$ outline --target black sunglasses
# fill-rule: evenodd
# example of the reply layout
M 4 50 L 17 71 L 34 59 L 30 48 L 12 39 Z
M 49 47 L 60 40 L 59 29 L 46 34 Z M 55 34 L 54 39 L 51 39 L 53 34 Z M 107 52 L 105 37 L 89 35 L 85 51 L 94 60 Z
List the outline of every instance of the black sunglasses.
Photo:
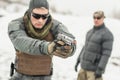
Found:
M 49 16 L 49 14 L 40 14 L 32 13 L 32 15 L 35 19 L 39 19 L 42 18 L 43 20 L 48 18 Z
M 95 17 L 94 15 L 93 19 L 97 19 L 98 20 L 102 18 L 103 17 Z

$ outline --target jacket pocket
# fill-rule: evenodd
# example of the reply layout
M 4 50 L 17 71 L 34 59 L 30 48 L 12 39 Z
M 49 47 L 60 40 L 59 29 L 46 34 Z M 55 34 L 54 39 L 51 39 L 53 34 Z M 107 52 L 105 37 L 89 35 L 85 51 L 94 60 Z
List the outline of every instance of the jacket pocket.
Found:
M 92 53 L 85 53 L 83 57 L 83 59 L 89 62 L 94 63 L 95 63 L 96 58 L 96 54 Z

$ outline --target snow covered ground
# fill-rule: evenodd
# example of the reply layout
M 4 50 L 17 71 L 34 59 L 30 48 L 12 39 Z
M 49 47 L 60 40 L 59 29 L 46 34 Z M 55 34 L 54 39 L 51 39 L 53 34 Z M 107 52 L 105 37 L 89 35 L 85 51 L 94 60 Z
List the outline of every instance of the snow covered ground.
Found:
M 77 48 L 76 52 L 73 56 L 66 59 L 64 59 L 54 56 L 53 59 L 54 72 L 53 73 L 52 80 L 76 80 L 78 72 L 76 72 L 75 73 L 74 68 L 76 61 L 76 60 L 84 44 L 86 32 L 93 27 L 93 22 L 92 15 L 93 11 L 100 9 L 105 10 L 105 12 L 107 16 L 110 15 L 112 10 L 116 7 L 117 7 L 116 10 L 120 10 L 120 6 L 118 6 L 118 1 L 120 0 L 98 0 L 92 3 L 92 1 L 88 2 L 85 2 L 89 0 L 86 0 L 82 1 L 82 0 L 71 0 L 71 2 L 68 1 L 70 0 L 60 0 L 60 2 L 58 0 L 54 1 L 51 0 L 51 2 L 55 2 L 52 4 L 57 4 L 55 5 L 58 11 L 65 11 L 70 10 L 70 12 L 73 11 L 74 16 L 72 15 L 64 15 L 56 14 L 52 13 L 53 18 L 54 18 L 62 22 L 67 26 L 71 33 L 75 35 L 77 42 Z M 8 6 L 6 11 L 1 9 L 0 10 L 0 14 L 4 15 L 4 17 L 0 17 L 0 80 L 8 80 L 9 77 L 10 65 L 11 62 L 14 61 L 15 56 L 15 52 L 12 44 L 8 36 L 7 32 L 8 24 L 10 21 L 23 15 L 26 9 L 26 7 L 21 7 L 17 9 L 20 9 L 20 12 L 15 13 L 12 9 L 16 9 L 16 5 L 13 4 Z M 114 42 L 112 54 L 110 58 L 109 62 L 107 66 L 105 74 L 103 76 L 104 80 L 120 80 L 120 53 L 119 49 L 120 45 L 120 37 L 119 39 L 120 33 L 120 20 L 109 18 L 108 17 L 105 19 L 105 23 L 108 28 L 113 32 L 114 38 Z M 72 3 L 75 1 L 79 7 L 74 7 L 76 6 Z M 104 4 L 106 4 L 109 3 L 108 7 Z M 80 1 L 82 2 L 81 3 L 77 3 Z M 80 16 L 75 16 L 77 15 L 82 15 Z M 61 3 L 61 5 L 59 4 L 58 3 Z M 81 67 L 77 68 L 80 69 L 80 68 Z M 67 7 L 66 5 L 67 3 Z M 103 3 L 104 5 L 102 5 Z M 85 4 L 87 5 L 84 5 Z M 94 4 L 96 5 L 93 5 Z

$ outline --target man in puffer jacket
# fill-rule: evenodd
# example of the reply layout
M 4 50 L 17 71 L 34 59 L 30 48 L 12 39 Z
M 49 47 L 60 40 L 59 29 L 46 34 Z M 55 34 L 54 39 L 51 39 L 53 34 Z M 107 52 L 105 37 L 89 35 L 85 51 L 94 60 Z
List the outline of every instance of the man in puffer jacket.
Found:
M 8 29 L 8 33 L 12 43 L 16 51 L 16 55 L 15 64 L 12 63 L 11 66 L 11 79 L 9 80 L 51 80 L 52 70 L 53 66 L 52 65 L 52 59 L 53 55 L 63 58 L 65 58 L 69 57 L 73 55 L 76 49 L 76 42 L 75 38 L 62 23 L 52 18 L 52 17 L 49 12 L 49 5 L 47 1 L 48 0 L 31 0 L 29 5 L 29 9 L 25 12 L 24 16 L 18 19 L 14 20 L 9 23 Z
M 113 43 L 113 35 L 108 28 L 107 29 L 104 23 L 104 17 L 105 19 L 104 12 L 102 11 L 96 11 L 96 13 L 95 11 L 93 15 L 94 23 L 94 27 L 90 30 L 88 32 L 86 36 L 86 41 L 84 46 L 82 50 L 81 51 L 80 55 L 79 55 L 75 66 L 75 70 L 77 71 L 77 67 L 79 63 L 81 64 L 81 68 L 78 75 L 77 80 L 103 80 L 102 75 L 104 73 L 105 69 L 106 66 L 108 61 L 111 54 Z

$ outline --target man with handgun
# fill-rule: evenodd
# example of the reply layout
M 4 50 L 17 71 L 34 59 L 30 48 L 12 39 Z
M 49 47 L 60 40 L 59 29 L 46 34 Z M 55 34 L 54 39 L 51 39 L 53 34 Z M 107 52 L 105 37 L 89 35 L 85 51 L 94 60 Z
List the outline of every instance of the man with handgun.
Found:
M 62 23 L 52 18 L 51 14 L 49 12 L 49 5 L 47 1 L 48 0 L 31 0 L 29 6 L 29 8 L 25 13 L 23 17 L 17 19 L 10 22 L 8 28 L 8 33 L 12 43 L 16 51 L 16 54 L 15 63 L 11 65 L 11 79 L 9 80 L 51 80 L 52 70 L 53 66 L 52 65 L 52 59 L 53 55 L 63 58 L 65 58 L 69 57 L 73 55 L 76 49 L 76 45 L 75 38 Z

